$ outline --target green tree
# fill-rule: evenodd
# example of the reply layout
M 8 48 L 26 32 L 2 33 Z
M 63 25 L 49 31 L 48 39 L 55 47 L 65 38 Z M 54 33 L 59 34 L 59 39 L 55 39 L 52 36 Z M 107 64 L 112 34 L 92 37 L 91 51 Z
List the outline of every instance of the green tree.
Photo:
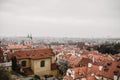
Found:
M 67 62 L 62 63 L 64 64 L 59 65 L 58 70 L 59 68 L 59 73 L 62 75 L 64 75 L 69 67 L 70 67 L 70 63 L 66 61 Z
M 16 71 L 17 64 L 17 60 L 15 56 L 13 56 L 12 59 L 12 70 Z
M 12 70 L 18 72 L 20 72 L 20 66 L 21 65 L 17 64 L 17 60 L 15 56 L 13 56 L 12 59 Z
M 34 79 L 37 80 L 41 80 L 40 77 L 41 76 L 35 75 L 34 74 Z

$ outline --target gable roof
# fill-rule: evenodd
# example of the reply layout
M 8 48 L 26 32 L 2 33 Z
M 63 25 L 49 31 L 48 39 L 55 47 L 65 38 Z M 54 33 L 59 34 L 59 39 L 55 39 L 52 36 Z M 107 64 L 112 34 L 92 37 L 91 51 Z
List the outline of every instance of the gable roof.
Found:
M 52 51 L 52 49 L 47 48 L 45 49 L 36 49 L 24 50 L 16 51 L 13 53 L 8 53 L 8 57 L 9 59 L 13 56 L 14 56 L 18 59 L 27 59 L 25 58 L 32 59 L 38 59 L 49 58 L 55 55 L 54 54 Z

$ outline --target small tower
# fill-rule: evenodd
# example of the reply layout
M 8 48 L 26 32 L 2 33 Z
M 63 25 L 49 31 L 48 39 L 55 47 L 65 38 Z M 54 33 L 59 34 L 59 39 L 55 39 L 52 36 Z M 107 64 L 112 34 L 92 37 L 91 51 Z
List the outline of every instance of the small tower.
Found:
M 29 38 L 32 40 L 32 34 L 30 34 Z
M 28 38 L 32 40 L 32 34 L 28 34 L 27 38 Z

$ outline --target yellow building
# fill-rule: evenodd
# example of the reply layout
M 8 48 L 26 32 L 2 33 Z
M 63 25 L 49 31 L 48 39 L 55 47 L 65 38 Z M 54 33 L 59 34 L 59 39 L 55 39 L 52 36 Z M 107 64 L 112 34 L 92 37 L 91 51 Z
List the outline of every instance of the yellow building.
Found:
M 9 53 L 13 55 L 9 55 L 11 56 L 15 56 L 17 59 L 18 61 L 18 65 L 19 63 L 21 67 L 21 71 L 28 75 L 33 75 L 31 74 L 37 75 L 41 75 L 39 76 L 44 75 L 52 75 L 57 76 L 58 71 L 57 70 L 57 66 L 55 62 L 55 56 L 52 50 L 53 49 L 48 49 L 48 48 L 46 49 L 37 49 L 23 50 L 17 51 L 13 53 Z

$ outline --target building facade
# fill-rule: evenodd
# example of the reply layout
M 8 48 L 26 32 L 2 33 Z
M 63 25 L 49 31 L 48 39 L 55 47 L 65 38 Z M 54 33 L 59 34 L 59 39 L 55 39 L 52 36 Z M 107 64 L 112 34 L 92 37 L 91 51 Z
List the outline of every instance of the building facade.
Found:
M 57 66 L 55 62 L 55 56 L 53 52 L 52 53 L 52 49 L 31 49 L 29 50 L 25 50 L 17 51 L 13 53 L 9 53 L 9 55 L 8 53 L 9 59 L 13 57 L 11 56 L 15 56 L 17 60 L 19 65 L 20 65 L 20 70 L 26 74 L 29 75 L 33 75 L 31 74 L 37 75 L 41 75 L 39 76 L 46 75 L 52 75 L 56 76 L 58 71 L 57 70 Z

